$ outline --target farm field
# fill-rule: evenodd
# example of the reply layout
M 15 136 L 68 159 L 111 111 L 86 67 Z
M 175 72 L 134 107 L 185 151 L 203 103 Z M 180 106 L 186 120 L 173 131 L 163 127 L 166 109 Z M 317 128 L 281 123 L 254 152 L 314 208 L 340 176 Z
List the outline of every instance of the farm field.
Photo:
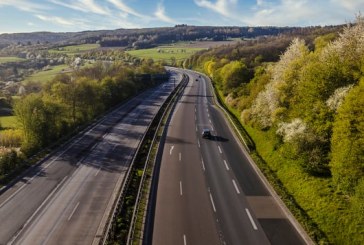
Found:
M 51 70 L 41 71 L 36 73 L 30 76 L 23 81 L 23 83 L 26 83 L 30 81 L 38 82 L 42 82 L 41 83 L 49 81 L 57 75 L 63 72 L 70 72 L 68 71 L 67 71 L 69 67 L 68 65 L 57 65 L 59 66 L 54 66 L 49 69 Z
M 26 59 L 15 57 L 9 56 L 11 57 L 0 57 L 0 64 L 12 62 L 18 62 L 25 61 Z
M 197 52 L 204 49 L 205 48 L 192 48 L 180 47 L 160 46 L 162 47 L 147 49 L 142 49 L 138 50 L 126 51 L 128 53 L 133 56 L 146 59 L 150 58 L 156 61 L 164 61 L 168 63 L 172 61 L 172 59 L 176 58 L 176 61 L 180 61 L 185 59 Z
M 75 45 L 62 47 L 54 49 L 50 49 L 49 52 L 50 53 L 62 54 L 73 55 L 90 50 L 99 48 L 101 46 L 98 44 L 83 44 L 81 45 Z

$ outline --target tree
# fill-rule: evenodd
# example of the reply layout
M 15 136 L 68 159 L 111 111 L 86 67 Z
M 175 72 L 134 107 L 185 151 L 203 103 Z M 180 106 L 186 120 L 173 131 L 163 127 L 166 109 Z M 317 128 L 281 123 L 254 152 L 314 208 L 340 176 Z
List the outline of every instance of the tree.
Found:
M 220 72 L 225 92 L 228 92 L 237 87 L 242 83 L 246 83 L 250 80 L 249 73 L 249 72 L 246 66 L 243 62 L 239 61 L 233 61 L 223 66 Z
M 364 76 L 358 85 L 351 89 L 347 95 L 343 103 L 339 108 L 335 120 L 333 130 L 333 135 L 331 140 L 332 156 L 330 164 L 334 182 L 335 182 L 338 188 L 346 193 L 353 194 L 355 188 L 360 180 L 364 178 L 364 98 Z

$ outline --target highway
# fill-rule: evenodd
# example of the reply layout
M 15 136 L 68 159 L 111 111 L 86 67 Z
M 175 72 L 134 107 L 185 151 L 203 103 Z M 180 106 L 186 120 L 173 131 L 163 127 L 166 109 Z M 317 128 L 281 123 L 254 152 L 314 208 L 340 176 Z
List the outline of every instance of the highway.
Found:
M 168 123 L 159 172 L 158 185 L 155 201 L 154 220 L 152 239 L 152 244 L 158 245 L 169 244 L 277 244 L 305 244 L 311 242 L 286 210 L 272 193 L 270 188 L 257 172 L 248 155 L 232 131 L 223 113 L 215 104 L 209 79 L 191 71 L 181 70 L 189 75 L 190 81 L 175 109 Z M 203 139 L 200 134 L 204 128 L 209 128 L 214 136 L 210 139 Z
M 105 228 L 109 215 L 126 172 L 140 141 L 152 119 L 162 104 L 181 79 L 181 74 L 173 73 L 173 79 L 155 88 L 148 90 L 117 108 L 53 153 L 38 165 L 31 169 L 20 179 L 14 183 L 1 189 L 0 196 L 0 244 L 98 244 Z

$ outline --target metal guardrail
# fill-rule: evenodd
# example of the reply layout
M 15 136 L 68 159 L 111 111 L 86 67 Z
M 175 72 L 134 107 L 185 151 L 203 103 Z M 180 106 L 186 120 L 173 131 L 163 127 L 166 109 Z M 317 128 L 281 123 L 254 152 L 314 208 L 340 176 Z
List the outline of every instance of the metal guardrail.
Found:
M 174 99 L 179 95 L 187 80 L 187 76 L 184 76 L 179 86 L 176 91 L 175 91 L 165 107 L 164 111 L 161 117 L 160 118 L 149 149 L 147 157 L 145 161 L 144 170 L 143 168 L 142 178 L 140 183 L 136 200 L 134 207 L 133 214 L 126 244 L 132 244 L 134 237 L 135 230 L 136 218 L 138 214 L 140 202 L 142 199 L 142 191 L 145 185 L 146 172 L 147 166 L 148 168 L 148 163 L 150 160 L 152 149 L 157 137 L 158 131 L 166 114 L 172 103 L 174 103 Z
M 147 129 L 139 143 L 137 148 L 136 153 L 133 158 L 121 186 L 118 191 L 118 195 L 112 209 L 112 214 L 109 218 L 107 223 L 108 223 L 103 233 L 103 239 L 100 240 L 100 244 L 107 244 L 113 231 L 113 228 L 116 224 L 116 219 L 119 212 L 124 202 L 127 188 L 132 180 L 131 173 L 134 167 L 137 156 L 148 132 L 155 119 L 159 116 L 160 109 L 154 117 L 148 126 Z M 136 203 L 135 203 L 132 217 L 127 239 L 127 244 L 131 243 L 133 236 L 133 230 L 135 226 L 135 218 L 137 215 L 137 206 L 139 206 L 140 200 L 141 192 L 145 178 L 145 171 L 148 164 L 145 164 L 143 171 L 137 194 Z M 180 84 L 174 89 L 173 93 L 169 96 L 161 107 L 162 108 L 164 107 L 166 102 L 168 101 L 167 109 L 176 94 L 183 84 L 187 76 L 184 76 Z M 151 151 L 150 147 L 145 163 L 149 161 Z M 158 123 L 158 129 L 159 127 L 163 117 L 160 117 L 160 121 Z M 154 141 L 156 137 L 156 132 L 152 140 Z M 164 116 L 165 111 L 162 115 Z

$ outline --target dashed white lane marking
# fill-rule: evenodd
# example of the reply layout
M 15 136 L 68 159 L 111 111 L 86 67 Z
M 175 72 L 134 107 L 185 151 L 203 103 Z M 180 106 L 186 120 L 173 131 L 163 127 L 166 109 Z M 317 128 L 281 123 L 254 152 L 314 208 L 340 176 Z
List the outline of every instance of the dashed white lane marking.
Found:
M 213 198 L 210 192 L 210 201 L 211 201 L 214 212 L 216 212 L 216 208 L 214 203 Z
M 183 235 L 183 237 L 184 245 L 187 245 L 187 242 L 186 235 Z
M 181 197 L 183 194 L 182 185 L 182 181 L 180 181 L 180 193 Z
M 229 167 L 225 159 L 224 162 L 224 163 L 227 170 L 229 171 Z
M 205 165 L 203 159 L 201 159 L 202 167 L 202 168 L 205 172 Z
M 183 160 L 182 159 L 182 155 L 183 154 L 179 153 L 179 161 Z
M 238 194 L 240 194 L 240 191 L 234 179 L 233 178 L 232 182 L 234 186 L 237 193 Z
M 170 155 L 172 155 L 172 152 L 174 148 L 174 144 L 172 147 L 171 145 L 170 151 Z
M 198 139 L 198 146 L 200 149 L 201 144 L 200 146 L 200 141 Z
M 251 215 L 249 210 L 246 208 L 245 209 L 247 214 L 249 218 L 254 230 L 258 230 L 258 229 Z
M 222 151 L 220 146 L 218 146 L 219 153 L 222 154 Z
M 196 125 L 196 133 L 198 131 L 198 127 Z
M 210 118 L 209 121 L 211 125 L 212 123 L 211 119 Z
M 79 201 L 74 208 L 72 212 L 68 218 L 68 220 L 69 222 L 76 211 L 80 203 Z

